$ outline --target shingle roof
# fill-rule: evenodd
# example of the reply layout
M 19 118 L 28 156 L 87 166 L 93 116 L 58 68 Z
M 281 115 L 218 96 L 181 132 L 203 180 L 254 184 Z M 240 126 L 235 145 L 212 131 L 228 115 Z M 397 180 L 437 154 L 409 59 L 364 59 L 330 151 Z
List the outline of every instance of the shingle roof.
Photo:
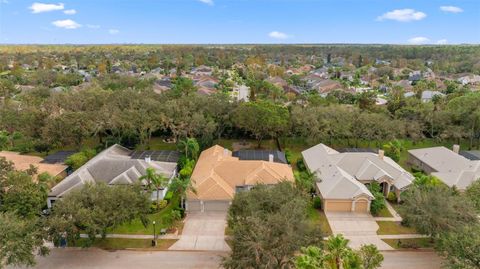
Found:
M 373 198 L 373 196 L 363 184 L 358 180 L 365 181 L 380 181 L 385 179 L 389 181 L 398 189 L 403 189 L 412 183 L 413 176 L 388 157 L 380 158 L 377 154 L 366 152 L 350 152 L 340 153 L 323 144 L 319 144 L 302 152 L 306 164 L 310 171 L 316 174 L 322 181 L 317 184 L 323 198 L 330 199 L 352 199 L 357 196 L 362 194 Z
M 146 168 L 153 168 L 158 173 L 170 178 L 174 174 L 177 165 L 176 162 L 162 162 L 153 160 L 147 161 L 144 159 L 137 159 L 131 158 L 132 151 L 119 145 L 114 145 L 103 151 L 89 161 L 54 187 L 52 189 L 49 196 L 54 196 L 61 197 L 77 187 L 89 182 L 93 183 L 100 182 L 104 182 L 111 185 L 130 184 L 137 182 L 139 177 L 146 174 Z
M 193 185 L 197 192 L 196 194 L 190 192 L 186 195 L 190 199 L 213 200 L 229 200 L 233 198 L 235 194 L 235 190 L 236 186 L 254 185 L 258 183 L 267 184 L 275 184 L 283 180 L 294 181 L 293 173 L 291 167 L 285 164 L 265 161 L 251 160 L 240 160 L 239 158 L 232 156 L 232 152 L 220 146 L 216 145 L 201 153 L 191 177 Z
M 480 160 L 470 160 L 461 155 L 454 152 L 444 147 L 432 147 L 430 148 L 409 150 L 410 154 L 436 171 L 431 174 L 437 177 L 450 187 L 455 186 L 462 191 L 474 181 L 480 178 Z

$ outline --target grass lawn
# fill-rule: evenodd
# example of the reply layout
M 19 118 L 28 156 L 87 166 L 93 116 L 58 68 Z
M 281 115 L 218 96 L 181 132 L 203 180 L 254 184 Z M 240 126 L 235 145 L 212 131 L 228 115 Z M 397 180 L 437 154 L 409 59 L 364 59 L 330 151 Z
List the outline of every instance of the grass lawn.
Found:
M 99 239 L 94 242 L 93 247 L 96 247 L 107 250 L 117 250 L 133 248 L 139 249 L 150 250 L 166 250 L 178 240 L 174 239 L 165 239 L 157 240 L 157 246 L 152 248 L 150 239 L 135 239 L 113 238 L 107 238 L 105 239 Z M 84 245 L 85 239 L 80 239 L 76 245 L 80 247 Z
M 379 224 L 379 229 L 376 233 L 380 235 L 401 234 L 415 234 L 417 233 L 415 229 L 410 227 L 406 227 L 401 225 L 400 222 L 386 221 L 377 221 L 378 226 Z
M 319 225 L 321 228 L 321 230 L 325 236 L 329 236 L 332 235 L 332 232 L 324 212 L 318 209 L 313 208 L 313 206 L 309 206 L 307 211 L 308 215 L 308 217 L 312 225 Z
M 376 217 L 393 217 L 389 210 L 386 207 L 381 210 L 375 215 L 373 216 Z
M 166 216 L 178 205 L 180 198 L 178 195 L 174 195 L 172 198 L 170 203 L 163 209 L 159 212 L 152 214 L 148 215 L 149 223 L 145 228 L 140 219 L 136 219 L 129 223 L 125 223 L 113 229 L 108 231 L 108 233 L 119 234 L 153 234 L 153 221 L 157 222 L 156 223 L 156 230 L 157 234 L 162 228 L 168 228 L 168 224 L 164 221 Z
M 233 229 L 231 229 L 231 228 L 227 226 L 225 229 L 225 236 L 233 236 L 234 232 L 233 234 Z
M 433 248 L 433 244 L 430 239 L 431 238 L 416 238 L 412 239 L 382 239 L 382 240 L 395 249 L 409 249 L 428 248 Z
M 148 150 L 177 150 L 177 146 L 176 143 L 167 143 L 163 141 L 164 137 L 153 137 L 150 141 L 149 146 L 147 147 L 139 145 L 138 144 L 136 150 L 145 150 L 148 148 L 150 149 Z

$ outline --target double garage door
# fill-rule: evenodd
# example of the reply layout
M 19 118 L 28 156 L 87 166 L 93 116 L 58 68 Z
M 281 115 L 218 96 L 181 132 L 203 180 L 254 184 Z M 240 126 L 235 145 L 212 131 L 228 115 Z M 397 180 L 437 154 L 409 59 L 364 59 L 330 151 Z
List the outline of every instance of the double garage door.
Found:
M 325 200 L 323 203 L 324 207 L 324 211 L 329 212 L 351 212 L 353 207 L 354 207 L 354 212 L 368 212 L 368 201 L 364 200 L 357 200 L 356 202 L 349 200 Z
M 230 205 L 230 201 L 214 201 L 212 200 L 208 201 L 192 200 L 188 200 L 187 203 L 187 212 L 227 212 Z

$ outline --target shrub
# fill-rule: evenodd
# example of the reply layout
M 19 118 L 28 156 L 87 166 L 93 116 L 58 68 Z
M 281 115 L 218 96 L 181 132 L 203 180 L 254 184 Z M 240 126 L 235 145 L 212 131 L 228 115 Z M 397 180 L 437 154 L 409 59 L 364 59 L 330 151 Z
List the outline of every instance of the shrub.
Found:
M 385 200 L 382 192 L 380 191 L 381 189 L 380 185 L 376 182 L 374 182 L 370 184 L 368 188 L 373 195 L 375 199 L 371 202 L 371 205 L 370 210 L 373 215 L 375 215 L 379 212 L 386 207 L 385 202 Z
M 154 213 L 157 212 L 158 206 L 156 203 L 152 203 L 150 206 L 150 213 Z
M 169 200 L 171 200 L 173 196 L 173 192 L 172 191 L 168 191 L 165 196 L 164 199 L 165 201 L 166 199 L 167 203 L 171 201 Z
M 299 158 L 301 159 L 298 159 L 296 163 L 296 168 L 297 166 L 298 171 L 304 171 L 306 170 L 306 166 L 305 166 L 303 158 Z
M 314 197 L 313 202 L 313 207 L 317 209 L 321 209 L 322 205 L 321 198 L 317 196 L 318 197 Z
M 166 200 L 160 200 L 157 205 L 157 209 L 162 209 L 166 207 L 168 203 L 168 201 Z
M 387 195 L 387 200 L 391 202 L 396 202 L 397 200 L 396 194 L 393 192 L 389 192 L 388 197 Z
M 284 154 L 285 152 L 285 157 L 287 161 L 288 164 L 291 164 L 292 158 L 291 160 L 292 154 L 292 153 L 289 149 L 285 149 Z

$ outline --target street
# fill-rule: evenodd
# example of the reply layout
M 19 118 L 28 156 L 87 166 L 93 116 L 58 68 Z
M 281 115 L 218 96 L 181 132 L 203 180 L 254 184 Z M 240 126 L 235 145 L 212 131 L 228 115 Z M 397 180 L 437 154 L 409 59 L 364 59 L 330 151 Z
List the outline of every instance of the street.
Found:
M 208 252 L 164 251 L 130 251 L 126 250 L 118 251 L 106 251 L 95 248 L 87 249 L 81 249 L 72 248 L 68 249 L 52 249 L 50 255 L 46 257 L 37 258 L 37 265 L 33 268 L 44 269 L 85 269 L 83 268 L 122 269 L 138 268 L 147 269 L 154 268 L 158 269 L 169 268 L 173 269 L 178 268 L 186 269 L 189 268 L 201 269 L 206 268 L 219 268 L 222 253 Z M 434 252 L 426 251 L 389 251 L 382 252 L 385 258 L 381 269 L 402 269 L 406 268 L 425 269 L 441 269 L 441 260 Z

